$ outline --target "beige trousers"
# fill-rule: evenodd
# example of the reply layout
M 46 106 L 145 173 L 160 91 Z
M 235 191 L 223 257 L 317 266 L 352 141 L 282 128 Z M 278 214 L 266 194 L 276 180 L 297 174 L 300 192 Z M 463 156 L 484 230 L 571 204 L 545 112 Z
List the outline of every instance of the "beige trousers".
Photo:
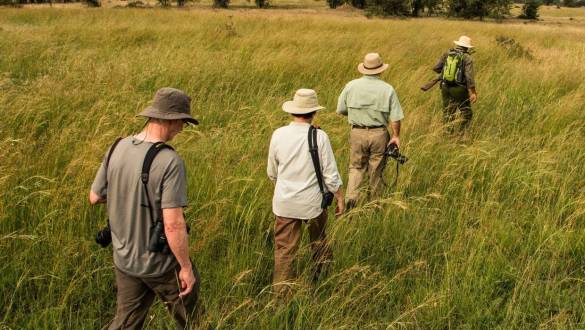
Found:
M 284 293 L 288 291 L 288 286 L 286 282 L 290 280 L 294 277 L 292 266 L 298 249 L 302 234 L 302 224 L 307 222 L 311 248 L 313 252 L 313 259 L 315 263 L 314 271 L 314 279 L 317 279 L 322 270 L 323 265 L 329 262 L 332 258 L 332 254 L 327 242 L 325 230 L 327 219 L 327 211 L 325 210 L 316 219 L 307 220 L 295 219 L 276 216 L 274 232 L 275 239 L 273 284 L 275 292 L 280 293 Z
M 346 201 L 351 200 L 355 202 L 358 200 L 360 193 L 360 186 L 365 173 L 368 172 L 369 180 L 369 192 L 372 197 L 377 197 L 381 191 L 385 184 L 383 180 L 383 174 L 386 163 L 386 158 L 384 155 L 385 150 L 390 138 L 388 131 L 386 127 L 372 129 L 360 128 L 352 128 L 350 135 L 350 146 L 349 177 L 346 195 Z

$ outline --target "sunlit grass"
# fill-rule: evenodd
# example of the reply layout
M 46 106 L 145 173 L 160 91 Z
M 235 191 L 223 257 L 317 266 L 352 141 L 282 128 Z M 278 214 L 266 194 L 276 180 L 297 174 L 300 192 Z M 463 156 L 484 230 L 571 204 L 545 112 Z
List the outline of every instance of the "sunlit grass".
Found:
M 103 208 L 91 208 L 85 198 L 102 155 L 115 137 L 139 131 L 143 122 L 135 117 L 160 86 L 180 87 L 193 97 L 193 108 L 202 125 L 184 132 L 173 143 L 188 165 L 190 206 L 186 215 L 192 229 L 191 253 L 203 277 L 202 288 L 206 314 L 204 323 L 221 328 L 469 328 L 583 328 L 584 309 L 585 198 L 584 37 L 583 25 L 569 28 L 540 24 L 503 24 L 432 19 L 390 20 L 275 12 L 144 10 L 29 10 L 0 9 L 0 154 L 0 325 L 15 328 L 101 328 L 113 317 L 115 298 L 111 251 L 99 249 L 92 236 L 105 222 Z M 389 187 L 382 199 L 370 202 L 348 216 L 329 222 L 335 258 L 329 277 L 313 286 L 307 271 L 311 253 L 302 247 L 295 296 L 287 303 L 274 302 L 269 290 L 273 248 L 267 232 L 272 226 L 271 202 L 272 188 L 265 175 L 267 145 L 272 131 L 290 120 L 279 108 L 300 87 L 314 88 L 326 109 L 316 120 L 329 133 L 343 178 L 347 180 L 349 125 L 334 112 L 338 94 L 346 82 L 359 76 L 355 68 L 366 52 L 378 51 L 391 66 L 383 78 L 395 86 L 404 108 L 403 151 L 411 160 L 401 169 L 398 187 Z M 460 34 L 468 34 L 477 46 L 475 57 L 479 98 L 469 139 L 461 140 L 442 135 L 438 90 L 423 94 L 418 87 L 435 76 L 429 68 Z M 147 326 L 151 329 L 173 327 L 165 309 L 158 303 Z M 515 39 L 525 52 L 517 52 L 497 45 L 497 35 Z M 395 171 L 391 162 L 385 178 L 392 183 Z

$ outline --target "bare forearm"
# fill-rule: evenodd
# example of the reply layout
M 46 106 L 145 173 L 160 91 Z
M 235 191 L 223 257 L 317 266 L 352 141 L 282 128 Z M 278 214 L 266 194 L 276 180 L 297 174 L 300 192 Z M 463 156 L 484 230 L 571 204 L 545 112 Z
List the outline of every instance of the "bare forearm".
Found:
M 340 188 L 334 193 L 334 197 L 339 201 L 343 201 L 344 199 L 344 195 L 342 187 L 338 187 Z
M 400 137 L 401 121 L 394 121 L 396 122 L 391 122 L 391 128 L 393 135 L 393 137 Z
M 181 229 L 168 229 L 165 225 L 165 230 L 169 246 L 171 250 L 175 256 L 178 262 L 181 267 L 190 267 L 190 263 L 188 243 L 188 237 L 185 226 Z
M 163 209 L 163 214 L 165 233 L 170 248 L 182 268 L 191 266 L 189 255 L 188 238 L 185 221 L 182 213 L 182 209 Z

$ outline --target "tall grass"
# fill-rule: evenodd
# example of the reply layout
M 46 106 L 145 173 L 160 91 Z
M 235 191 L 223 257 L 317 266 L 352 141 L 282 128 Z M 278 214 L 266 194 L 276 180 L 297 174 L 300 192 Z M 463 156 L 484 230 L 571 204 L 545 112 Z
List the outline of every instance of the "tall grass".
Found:
M 202 275 L 202 292 L 206 313 L 203 323 L 222 329 L 396 328 L 469 329 L 583 328 L 585 282 L 585 120 L 583 116 L 585 92 L 585 29 L 540 25 L 502 24 L 438 20 L 378 20 L 297 14 L 139 10 L 0 10 L 0 275 L 0 326 L 14 329 L 97 328 L 107 325 L 114 313 L 115 295 L 111 250 L 97 248 L 92 236 L 105 222 L 104 208 L 87 205 L 87 192 L 104 151 L 115 137 L 139 131 L 143 122 L 135 117 L 159 87 L 172 86 L 188 91 L 201 126 L 183 132 L 173 143 L 188 166 L 190 204 L 186 215 L 192 229 L 190 251 Z M 404 108 L 403 151 L 412 159 L 401 169 L 398 187 L 389 187 L 381 200 L 374 200 L 341 219 L 331 219 L 329 231 L 336 257 L 329 276 L 314 286 L 307 271 L 311 253 L 301 248 L 295 294 L 289 302 L 274 301 L 270 293 L 273 248 L 266 233 L 273 224 L 271 205 L 272 187 L 264 174 L 267 146 L 272 130 L 289 122 L 279 106 L 300 87 L 314 88 L 327 109 L 316 120 L 330 135 L 342 176 L 347 178 L 349 128 L 344 119 L 334 113 L 337 97 L 346 82 L 359 76 L 355 69 L 364 53 L 377 50 L 391 66 L 383 78 L 395 86 Z M 423 94 L 417 88 L 433 76 L 429 68 L 460 34 L 469 34 L 478 46 L 475 56 L 479 97 L 468 141 L 442 135 L 438 92 Z M 154 307 L 147 329 L 173 327 L 161 303 Z M 514 39 L 532 55 L 519 57 L 495 42 L 500 34 Z M 387 182 L 393 182 L 393 168 L 386 170 Z

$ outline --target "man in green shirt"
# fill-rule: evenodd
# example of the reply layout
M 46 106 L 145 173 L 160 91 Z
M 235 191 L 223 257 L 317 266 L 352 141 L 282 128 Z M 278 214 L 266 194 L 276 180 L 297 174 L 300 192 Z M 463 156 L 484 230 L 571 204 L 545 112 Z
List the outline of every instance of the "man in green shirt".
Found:
M 477 96 L 474 73 L 473 62 L 470 51 L 473 47 L 470 38 L 466 36 L 461 36 L 455 43 L 457 47 L 449 50 L 447 53 L 443 54 L 432 70 L 441 74 L 441 92 L 443 103 L 443 122 L 446 126 L 447 133 L 452 133 L 455 131 L 456 117 L 458 110 L 461 116 L 459 131 L 462 134 L 469 126 L 473 116 L 471 104 L 476 102 Z
M 388 64 L 384 64 L 379 54 L 375 53 L 370 53 L 365 56 L 363 63 L 358 64 L 358 71 L 364 75 L 360 78 L 353 80 L 346 84 L 338 100 L 337 113 L 348 117 L 348 121 L 352 128 L 350 134 L 350 144 L 349 177 L 346 198 L 346 209 L 352 208 L 359 199 L 359 187 L 367 170 L 369 177 L 369 190 L 372 196 L 377 196 L 384 184 L 382 177 L 386 162 L 385 151 L 388 145 L 394 143 L 400 147 L 400 133 L 401 121 L 404 117 L 398 97 L 393 87 L 380 78 L 380 74 L 388 68 Z M 389 124 L 393 134 L 390 139 L 388 131 Z

